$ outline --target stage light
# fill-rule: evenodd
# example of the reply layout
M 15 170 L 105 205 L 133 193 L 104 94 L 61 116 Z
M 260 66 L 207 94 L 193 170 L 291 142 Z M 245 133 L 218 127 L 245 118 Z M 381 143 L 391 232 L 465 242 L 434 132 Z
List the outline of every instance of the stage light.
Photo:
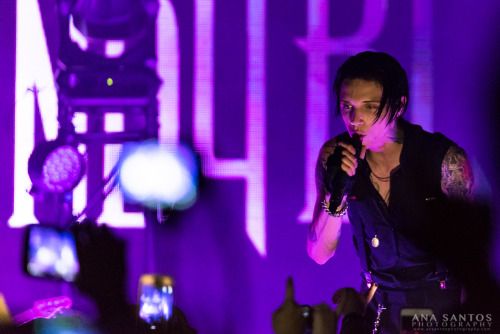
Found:
M 84 160 L 77 148 L 60 140 L 44 142 L 36 146 L 29 159 L 28 164 L 28 173 L 33 183 L 34 187 L 33 192 L 40 190 L 51 193 L 65 193 L 70 191 L 78 185 L 84 173 Z
M 147 37 L 149 30 L 148 24 L 154 21 L 158 7 L 157 0 L 103 0 L 99 1 L 85 0 L 77 0 L 73 1 L 61 0 L 60 7 L 63 14 L 68 14 L 69 31 L 69 37 L 71 41 L 78 45 L 81 51 L 88 52 L 107 58 L 121 58 L 128 50 L 139 47 Z
M 119 171 L 119 182 L 126 199 L 132 202 L 139 202 L 154 209 L 159 204 L 165 206 L 172 206 L 176 209 L 184 209 L 190 207 L 195 201 L 197 196 L 198 176 L 198 166 L 195 156 L 191 150 L 185 146 L 178 146 L 171 149 L 162 147 L 155 142 L 128 144 L 123 151 L 120 162 Z

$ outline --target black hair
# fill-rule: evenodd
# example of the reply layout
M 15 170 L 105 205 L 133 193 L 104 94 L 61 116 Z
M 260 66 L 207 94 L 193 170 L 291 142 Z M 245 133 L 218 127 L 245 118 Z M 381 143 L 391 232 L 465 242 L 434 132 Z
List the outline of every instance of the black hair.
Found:
M 395 58 L 383 52 L 378 52 L 364 51 L 348 58 L 337 71 L 333 87 L 334 94 L 336 95 L 336 105 L 335 114 L 340 115 L 340 89 L 345 80 L 357 79 L 361 79 L 369 81 L 374 81 L 381 85 L 383 89 L 382 97 L 380 103 L 375 119 L 376 122 L 382 115 L 384 109 L 387 105 L 387 122 L 389 123 L 401 117 L 406 111 L 408 105 L 409 95 L 409 86 L 406 72 Z

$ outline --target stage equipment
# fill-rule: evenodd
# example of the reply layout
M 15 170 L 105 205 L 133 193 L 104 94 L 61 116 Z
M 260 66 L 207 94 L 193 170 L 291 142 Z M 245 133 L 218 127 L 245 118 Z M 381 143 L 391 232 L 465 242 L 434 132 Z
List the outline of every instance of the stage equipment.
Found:
M 102 213 L 104 200 L 114 187 L 118 169 L 114 167 L 107 179 L 103 180 L 104 170 L 114 158 L 110 152 L 120 147 L 107 144 L 123 144 L 131 142 L 140 142 L 157 139 L 159 130 L 157 93 L 161 83 L 156 73 L 156 17 L 158 9 L 158 0 L 58 0 L 60 36 L 59 53 L 55 70 L 58 99 L 58 112 L 59 132 L 56 142 L 60 143 L 71 137 L 72 144 L 60 153 L 52 155 L 51 159 L 62 159 L 63 154 L 69 154 L 70 148 L 83 147 L 87 160 L 86 177 L 86 206 L 77 218 L 84 215 L 88 218 L 95 219 Z M 81 179 L 85 168 L 70 167 L 60 167 L 61 162 L 57 160 L 46 167 L 37 167 L 46 157 L 39 157 L 44 149 L 36 147 L 33 153 L 30 175 L 36 188 L 64 193 L 57 198 L 58 205 L 62 207 L 66 217 L 73 215 L 71 191 Z M 72 162 L 83 161 L 75 154 L 70 158 L 63 158 Z M 61 175 L 67 178 L 64 183 L 60 184 Z M 61 218 L 61 224 L 67 225 L 66 218 Z
M 79 141 L 85 143 L 93 142 L 104 143 L 121 143 L 131 141 L 141 141 L 152 138 L 157 138 L 158 134 L 157 109 L 156 95 L 160 82 L 154 70 L 143 66 L 127 65 L 106 66 L 73 66 L 69 68 L 62 67 L 57 77 L 59 102 L 59 121 L 61 128 L 68 133 L 75 134 L 75 126 L 73 122 L 77 115 L 85 115 L 88 124 L 85 130 L 76 134 Z M 123 129 L 119 131 L 106 131 L 105 116 L 109 114 L 121 114 L 123 121 Z
M 151 35 L 151 25 L 154 21 L 158 8 L 157 0 L 101 0 L 97 1 L 89 0 L 60 0 L 59 5 L 61 15 L 65 18 L 64 23 L 70 40 L 77 45 L 81 51 L 105 58 L 120 58 L 127 52 L 143 46 Z
M 43 142 L 37 145 L 31 155 L 28 161 L 28 173 L 33 183 L 32 191 L 36 193 L 40 190 L 51 193 L 56 193 L 61 194 L 69 192 L 77 186 L 83 176 L 85 169 L 84 159 L 82 155 L 75 146 L 62 140 L 53 140 L 55 141 Z

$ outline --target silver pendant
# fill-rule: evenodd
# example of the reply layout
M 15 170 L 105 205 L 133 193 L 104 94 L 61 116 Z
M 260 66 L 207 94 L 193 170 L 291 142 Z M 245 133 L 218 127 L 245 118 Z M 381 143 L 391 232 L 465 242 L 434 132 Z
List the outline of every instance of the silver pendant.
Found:
M 376 248 L 379 246 L 380 242 L 378 238 L 377 239 L 377 235 L 375 235 L 375 236 L 371 241 L 372 246 Z

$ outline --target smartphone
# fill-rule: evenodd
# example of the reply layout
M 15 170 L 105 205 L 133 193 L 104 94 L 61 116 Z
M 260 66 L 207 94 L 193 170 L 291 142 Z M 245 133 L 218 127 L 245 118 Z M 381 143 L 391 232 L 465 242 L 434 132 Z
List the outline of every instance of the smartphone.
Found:
M 31 225 L 26 228 L 26 236 L 24 246 L 24 255 L 23 268 L 26 273 L 33 276 L 69 281 L 70 282 L 75 280 L 79 272 L 80 267 L 77 255 L 75 239 L 71 232 L 61 231 L 56 228 L 38 225 Z
M 143 274 L 140 278 L 138 292 L 138 301 L 139 317 L 153 329 L 158 325 L 166 322 L 172 316 L 173 306 L 173 279 L 169 276 L 153 274 Z
M 429 308 L 402 308 L 400 315 L 400 322 L 401 328 L 400 333 L 405 334 L 428 334 L 438 329 L 437 317 L 433 314 L 433 310 Z
M 312 333 L 313 311 L 312 307 L 308 305 L 301 305 L 302 316 L 305 318 L 306 322 L 306 327 L 304 331 L 304 334 L 308 334 Z

